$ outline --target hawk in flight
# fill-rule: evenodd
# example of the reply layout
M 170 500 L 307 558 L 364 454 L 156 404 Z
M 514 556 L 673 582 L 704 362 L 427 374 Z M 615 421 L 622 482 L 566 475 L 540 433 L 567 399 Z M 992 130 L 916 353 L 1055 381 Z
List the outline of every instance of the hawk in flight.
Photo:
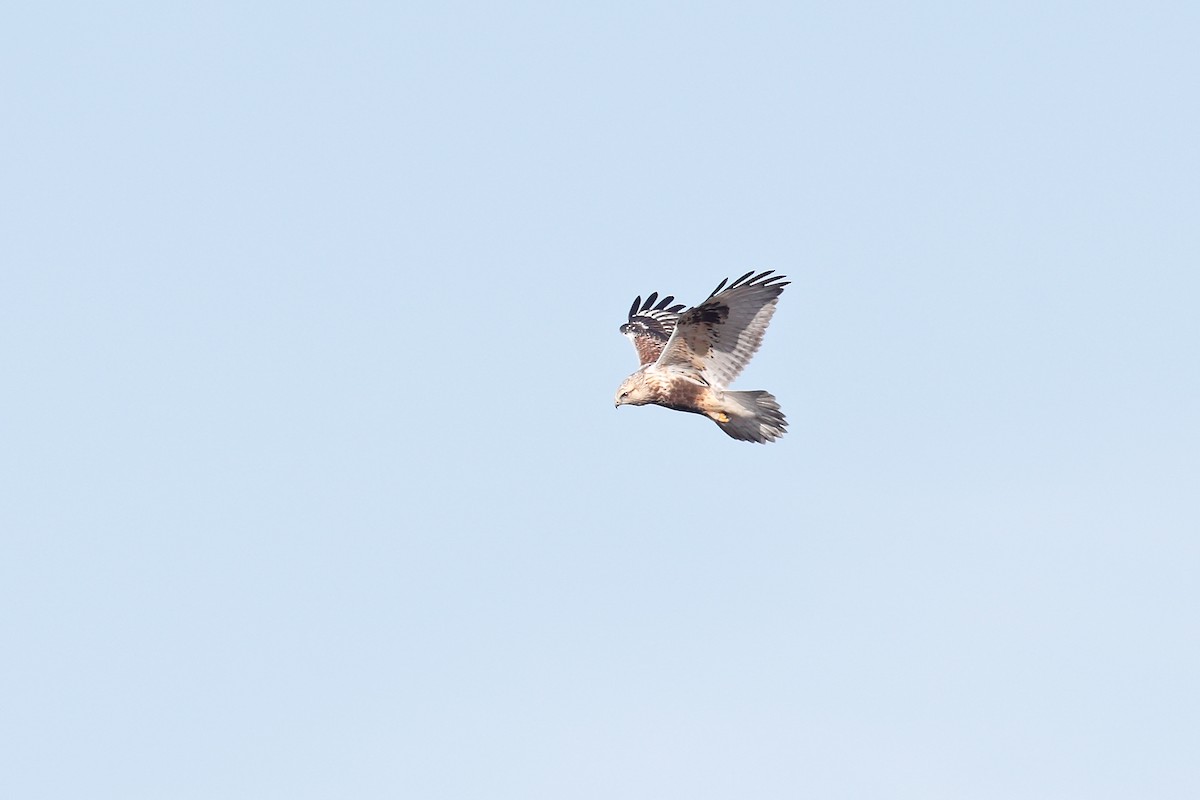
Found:
M 787 422 L 774 397 L 766 391 L 731 391 L 726 388 L 757 351 L 787 280 L 769 270 L 756 275 L 752 270 L 728 285 L 724 279 L 701 305 L 685 310 L 683 305 L 672 305 L 673 295 L 659 300 L 657 293 L 635 299 L 621 332 L 631 340 L 639 356 L 640 368 L 622 382 L 615 396 L 615 406 L 653 404 L 676 410 L 705 415 L 734 439 L 762 443 L 773 441 L 784 434 Z

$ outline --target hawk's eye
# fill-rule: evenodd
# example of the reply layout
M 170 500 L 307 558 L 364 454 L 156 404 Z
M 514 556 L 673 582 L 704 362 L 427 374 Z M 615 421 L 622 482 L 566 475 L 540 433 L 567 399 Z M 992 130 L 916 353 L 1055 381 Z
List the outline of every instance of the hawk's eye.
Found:
M 629 396 L 629 392 L 627 391 L 622 393 L 621 398 L 623 399 Z

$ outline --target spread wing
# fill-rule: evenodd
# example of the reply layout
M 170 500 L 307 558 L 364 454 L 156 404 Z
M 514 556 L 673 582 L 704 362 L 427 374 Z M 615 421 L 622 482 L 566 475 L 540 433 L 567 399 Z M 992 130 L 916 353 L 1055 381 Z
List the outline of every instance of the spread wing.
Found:
M 620 331 L 632 341 L 637 351 L 641 367 L 653 363 L 658 359 L 675 328 L 679 312 L 685 308 L 682 304 L 671 306 L 674 296 L 667 296 L 656 303 L 658 296 L 656 291 L 643 302 L 640 296 L 635 299 L 628 315 L 628 322 L 620 327 Z
M 742 370 L 758 349 L 784 286 L 789 284 L 781 275 L 771 277 L 773 270 L 756 274 L 752 271 L 740 277 L 726 288 L 727 279 L 722 281 L 705 302 L 680 314 L 673 335 L 661 352 L 655 367 L 674 367 L 697 373 L 700 378 L 712 385 L 727 386 Z

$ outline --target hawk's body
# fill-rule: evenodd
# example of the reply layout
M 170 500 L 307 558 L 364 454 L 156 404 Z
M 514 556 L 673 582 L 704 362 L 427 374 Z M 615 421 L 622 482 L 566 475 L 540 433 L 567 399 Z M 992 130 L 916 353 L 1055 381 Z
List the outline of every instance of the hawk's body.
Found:
M 657 292 L 642 303 L 640 296 L 635 302 L 621 331 L 632 340 L 642 367 L 627 378 L 617 392 L 616 406 L 654 404 L 676 410 L 706 415 L 731 437 L 745 441 L 770 442 L 784 434 L 787 423 L 773 396 L 763 391 L 730 391 L 725 387 L 737 376 L 758 349 L 786 281 L 769 271 L 758 274 L 747 273 L 726 288 L 723 280 L 705 302 L 684 311 L 682 305 L 670 306 L 673 296 L 656 303 Z

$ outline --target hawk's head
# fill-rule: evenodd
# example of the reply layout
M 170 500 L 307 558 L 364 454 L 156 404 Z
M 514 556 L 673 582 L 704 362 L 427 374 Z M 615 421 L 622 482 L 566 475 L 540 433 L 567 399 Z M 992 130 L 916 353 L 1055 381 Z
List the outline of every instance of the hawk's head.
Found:
M 651 389 L 645 378 L 645 372 L 639 371 L 626 378 L 617 391 L 615 397 L 615 407 L 627 404 L 636 405 L 643 405 L 651 402 Z

